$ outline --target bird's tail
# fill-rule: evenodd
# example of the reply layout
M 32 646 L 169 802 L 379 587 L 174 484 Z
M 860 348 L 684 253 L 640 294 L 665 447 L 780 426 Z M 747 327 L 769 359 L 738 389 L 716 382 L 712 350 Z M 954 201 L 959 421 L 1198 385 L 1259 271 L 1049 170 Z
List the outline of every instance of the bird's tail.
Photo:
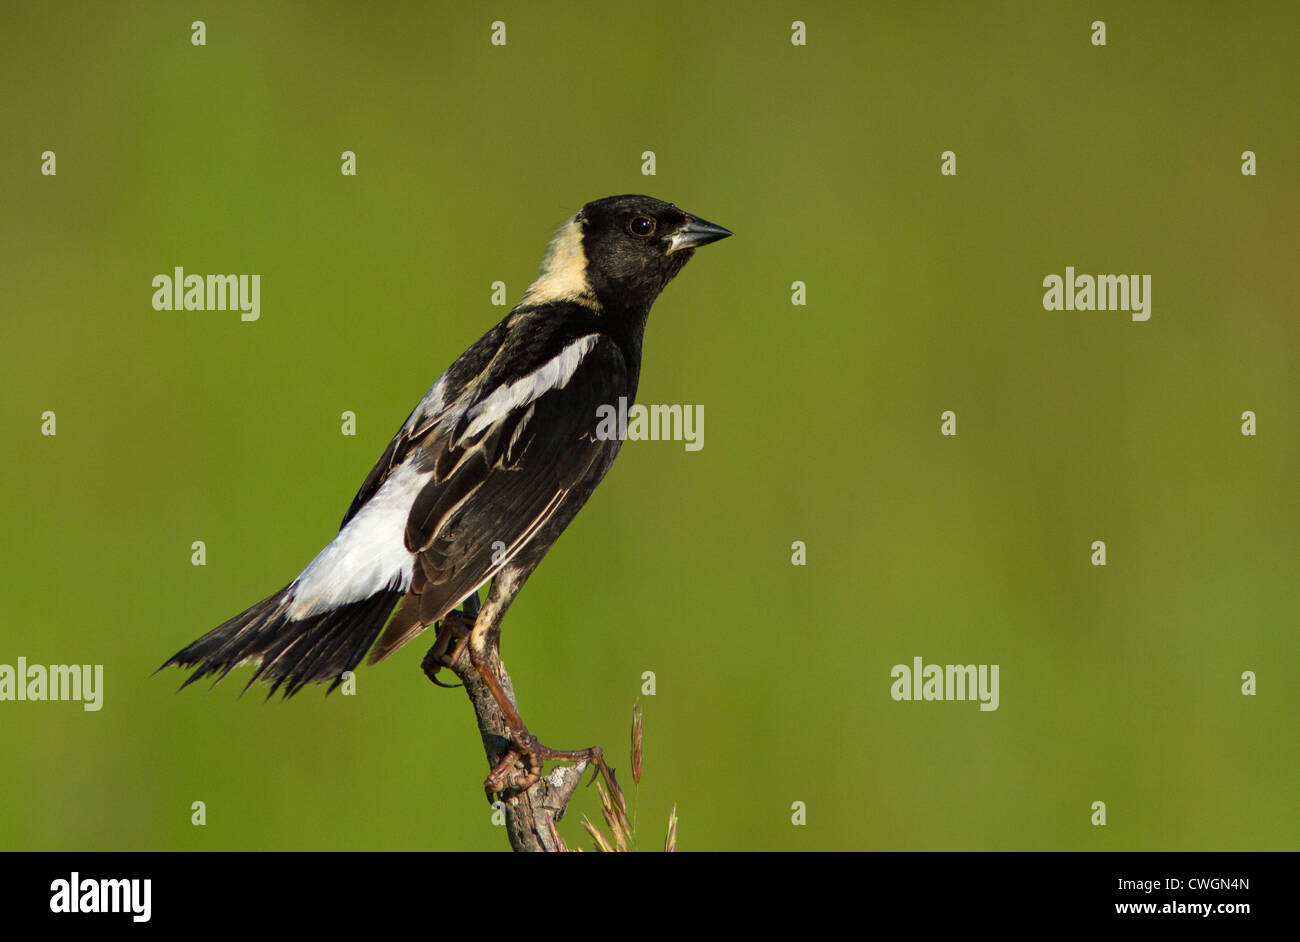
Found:
M 175 654 L 159 670 L 172 665 L 196 668 L 180 689 L 208 675 L 216 674 L 213 684 L 219 682 L 237 665 L 251 661 L 260 665 L 244 689 L 259 680 L 271 686 L 268 698 L 283 686 L 286 699 L 308 683 L 330 683 L 330 693 L 342 682 L 342 674 L 356 667 L 380 632 L 403 592 L 387 588 L 367 598 L 297 620 L 286 614 L 293 599 L 291 584 L 213 629 Z

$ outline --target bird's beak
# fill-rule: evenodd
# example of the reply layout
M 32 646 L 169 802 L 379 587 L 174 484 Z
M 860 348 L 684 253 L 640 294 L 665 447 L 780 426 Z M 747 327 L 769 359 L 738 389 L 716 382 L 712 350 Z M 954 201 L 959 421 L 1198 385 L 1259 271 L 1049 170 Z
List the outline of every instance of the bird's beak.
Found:
M 733 234 L 730 230 L 696 217 L 687 215 L 685 223 L 671 236 L 666 254 L 670 255 L 679 250 L 701 246 L 723 239 Z

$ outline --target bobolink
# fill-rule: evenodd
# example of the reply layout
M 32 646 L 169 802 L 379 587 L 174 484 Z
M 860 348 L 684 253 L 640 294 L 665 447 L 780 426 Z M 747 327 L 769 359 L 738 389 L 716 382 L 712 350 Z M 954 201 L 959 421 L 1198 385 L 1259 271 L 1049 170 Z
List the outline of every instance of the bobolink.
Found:
M 731 232 L 648 196 L 624 195 L 590 202 L 558 230 L 547 249 L 539 275 L 512 311 L 452 363 L 418 404 L 366 478 L 342 521 L 339 533 L 290 584 L 186 646 L 162 666 L 197 667 L 184 685 L 214 673 L 218 682 L 239 663 L 257 662 L 254 677 L 291 696 L 309 682 L 336 685 L 369 652 L 374 664 L 469 600 L 454 620 L 463 628 L 452 661 L 466 651 L 511 723 L 515 757 L 574 757 L 541 746 L 528 732 L 486 667 L 486 653 L 497 645 L 503 616 L 523 584 L 608 471 L 622 442 L 596 434 L 598 408 L 636 396 L 644 328 L 654 300 L 700 246 L 727 237 Z M 505 781 L 500 766 L 489 777 L 489 790 Z M 480 611 L 477 592 L 490 579 L 491 589 Z

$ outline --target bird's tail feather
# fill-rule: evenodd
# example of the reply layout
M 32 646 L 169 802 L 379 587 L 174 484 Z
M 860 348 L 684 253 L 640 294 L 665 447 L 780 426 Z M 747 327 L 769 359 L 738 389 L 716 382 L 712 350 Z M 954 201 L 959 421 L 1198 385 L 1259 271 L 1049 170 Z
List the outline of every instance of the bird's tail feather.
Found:
M 286 699 L 308 683 L 330 683 L 330 693 L 342 682 L 342 673 L 356 667 L 374 642 L 403 592 L 390 586 L 365 599 L 343 605 L 329 611 L 295 620 L 286 615 L 292 599 L 292 584 L 266 598 L 212 630 L 178 652 L 158 670 L 173 665 L 196 668 L 180 689 L 206 676 L 216 674 L 213 685 L 223 679 L 235 666 L 247 662 L 258 662 L 258 668 L 244 689 L 259 681 L 270 684 L 269 697 L 283 686 Z

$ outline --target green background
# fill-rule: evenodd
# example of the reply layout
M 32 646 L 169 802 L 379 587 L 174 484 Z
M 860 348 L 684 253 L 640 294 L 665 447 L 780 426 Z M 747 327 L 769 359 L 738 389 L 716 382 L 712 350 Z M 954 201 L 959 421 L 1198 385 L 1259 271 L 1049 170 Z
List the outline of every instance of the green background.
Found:
M 645 696 L 646 774 L 635 799 L 643 847 L 660 847 L 672 803 L 678 803 L 681 849 L 1296 849 L 1300 832 L 1296 615 L 1300 534 L 1296 271 L 1300 197 L 1296 4 L 1146 4 L 1140 12 L 1079 4 L 686 3 L 350 6 L 9 4 L 4 7 L 0 422 L 5 447 L 0 662 L 104 664 L 104 705 L 0 702 L 0 847 L 8 849 L 505 849 L 479 787 L 487 768 L 464 694 L 433 689 L 418 669 L 428 635 L 378 666 L 361 668 L 352 698 L 311 688 L 287 703 L 238 694 L 246 668 L 212 691 L 151 670 L 187 642 L 290 580 L 329 538 L 370 466 L 428 385 L 506 310 L 489 303 L 493 280 L 520 297 L 554 228 L 588 199 L 644 191 L 733 229 L 736 237 L 701 251 L 655 306 L 648 329 L 639 401 L 705 405 L 705 448 L 634 441 L 510 610 L 502 648 L 530 728 L 555 748 L 605 744 L 633 798 L 624 750 L 643 671 L 655 671 L 657 695 Z M 1152 275 L 1152 316 L 1043 310 L 1041 279 L 1066 269 Z M 153 311 L 151 279 L 179 264 L 191 273 L 261 273 L 263 314 Z M 928 663 L 1000 664 L 1001 704 L 893 702 L 889 669 L 918 655 Z M 577 819 L 598 806 L 584 789 L 561 830 L 572 845 L 587 845 Z M 1091 541 L 1107 541 L 1108 566 L 1090 566 Z M 491 20 L 507 22 L 507 46 L 489 44 Z M 956 411 L 958 436 L 939 435 L 942 411 Z M 791 20 L 807 22 L 807 46 L 790 44 Z M 939 174 L 942 151 L 956 151 L 958 176 Z M 356 151 L 358 176 L 340 174 L 341 151 Z M 191 46 L 190 21 L 202 17 L 208 45 Z M 191 566 L 191 541 L 207 542 L 207 566 Z M 1239 172 L 1245 149 L 1258 153 L 1258 177 Z M 57 412 L 57 437 L 39 434 L 44 410 Z M 1240 434 L 1242 411 L 1258 414 L 1258 436 Z M 344 409 L 359 417 L 356 437 L 339 434 Z M 807 282 L 807 306 L 791 306 L 792 281 Z M 44 150 L 57 152 L 57 177 L 39 173 Z M 207 802 L 207 826 L 189 824 L 194 800 Z M 1258 696 L 1241 695 L 1244 670 L 1258 673 Z M 641 175 L 642 151 L 656 151 L 657 176 Z M 1106 19 L 1107 46 L 1089 42 L 1096 18 Z M 794 540 L 807 542 L 807 566 L 790 564 Z M 1089 824 L 1100 799 L 1109 824 Z

